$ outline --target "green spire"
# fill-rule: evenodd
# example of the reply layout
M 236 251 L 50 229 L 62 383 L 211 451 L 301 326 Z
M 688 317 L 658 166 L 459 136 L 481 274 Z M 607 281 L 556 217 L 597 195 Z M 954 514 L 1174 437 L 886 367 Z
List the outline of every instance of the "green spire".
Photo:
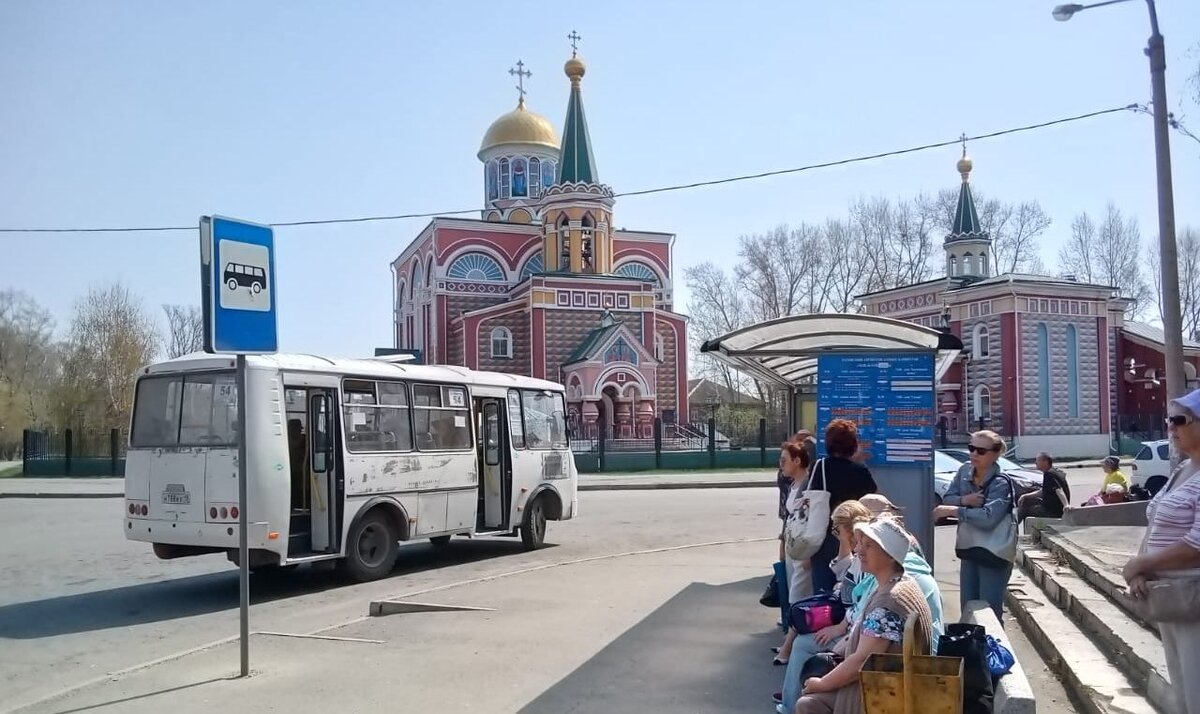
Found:
M 957 164 L 957 168 L 962 178 L 961 188 L 949 237 L 950 239 L 968 237 L 986 237 L 986 233 L 981 226 L 969 182 L 969 174 L 973 167 L 973 163 L 966 153 L 964 144 L 963 155 Z
M 558 171 L 558 183 L 598 183 L 598 178 L 582 101 L 580 83 L 585 71 L 584 63 L 574 55 L 566 63 L 564 70 L 571 81 L 571 90 L 560 152 L 560 161 Z

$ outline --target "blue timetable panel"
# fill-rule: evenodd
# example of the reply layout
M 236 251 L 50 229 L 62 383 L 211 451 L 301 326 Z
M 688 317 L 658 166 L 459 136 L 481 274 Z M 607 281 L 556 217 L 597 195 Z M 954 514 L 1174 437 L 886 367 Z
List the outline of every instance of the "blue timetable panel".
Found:
M 818 358 L 818 422 L 822 430 L 834 419 L 847 419 L 855 422 L 859 430 L 860 448 L 868 453 L 870 464 L 913 464 L 931 462 L 935 427 L 934 356 L 930 353 L 880 353 L 821 354 Z

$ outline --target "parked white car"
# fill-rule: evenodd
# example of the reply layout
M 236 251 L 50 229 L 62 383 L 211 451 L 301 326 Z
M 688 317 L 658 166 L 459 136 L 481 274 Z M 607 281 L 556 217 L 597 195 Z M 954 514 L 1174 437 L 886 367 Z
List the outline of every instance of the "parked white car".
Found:
M 1142 442 L 1143 446 L 1134 458 L 1129 476 L 1133 486 L 1143 486 L 1153 495 L 1166 484 L 1170 474 L 1170 451 L 1169 440 L 1162 440 Z
M 1034 469 L 1027 468 L 1005 457 L 1001 456 L 996 462 L 1003 473 L 1011 478 L 1018 491 L 1017 497 L 1031 491 L 1040 489 L 1043 477 L 1041 472 Z M 966 449 L 958 448 L 940 450 L 960 465 L 969 461 L 969 453 Z

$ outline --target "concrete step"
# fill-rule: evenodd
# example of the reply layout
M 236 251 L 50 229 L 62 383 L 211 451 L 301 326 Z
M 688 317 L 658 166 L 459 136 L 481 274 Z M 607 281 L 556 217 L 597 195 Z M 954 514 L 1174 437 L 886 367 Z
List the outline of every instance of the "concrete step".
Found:
M 1108 657 L 1044 592 L 1021 573 L 1014 571 L 1006 596 L 1006 606 L 1019 623 L 1049 667 L 1058 674 L 1084 714 L 1162 714 L 1138 690 L 1126 675 Z
M 1143 626 L 1157 635 L 1157 627 L 1141 619 L 1133 607 L 1126 589 L 1126 583 L 1119 573 L 1110 565 L 1096 555 L 1075 544 L 1050 528 L 1040 531 L 1036 537 L 1037 542 L 1044 548 L 1065 562 L 1075 573 L 1092 587 L 1107 597 L 1121 609 L 1125 617 Z
M 1030 581 L 1040 589 L 1047 599 L 1065 613 L 1137 687 L 1150 703 L 1163 712 L 1173 712 L 1174 703 L 1164 652 L 1157 633 L 1130 619 L 1120 607 L 1081 577 L 1060 557 L 1040 547 L 1020 550 L 1018 564 Z

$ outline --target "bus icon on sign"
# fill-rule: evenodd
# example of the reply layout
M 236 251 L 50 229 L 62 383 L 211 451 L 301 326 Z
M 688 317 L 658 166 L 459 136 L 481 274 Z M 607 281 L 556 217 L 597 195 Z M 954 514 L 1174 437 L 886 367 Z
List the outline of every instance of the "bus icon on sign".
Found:
M 222 238 L 218 243 L 218 251 L 220 271 L 219 306 L 225 309 L 265 312 L 271 310 L 272 296 L 272 277 L 269 270 L 270 258 L 268 250 L 265 246 Z M 219 277 L 214 275 L 214 281 Z
M 230 262 L 224 268 L 223 279 L 227 288 L 232 291 L 236 291 L 240 287 L 249 289 L 253 294 L 260 294 L 266 284 L 265 278 L 266 274 L 264 269 L 256 266 L 250 266 Z

